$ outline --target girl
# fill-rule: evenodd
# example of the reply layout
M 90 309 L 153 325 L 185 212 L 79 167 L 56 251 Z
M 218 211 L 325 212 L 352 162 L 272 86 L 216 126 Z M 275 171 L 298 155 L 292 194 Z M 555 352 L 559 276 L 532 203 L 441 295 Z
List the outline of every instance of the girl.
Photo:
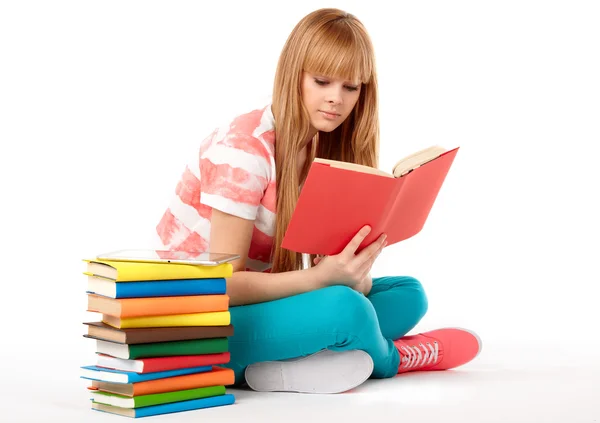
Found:
M 413 277 L 395 276 L 372 279 L 369 273 L 377 256 L 386 245 L 385 234 L 356 255 L 355 251 L 370 230 L 363 227 L 339 255 L 324 257 L 309 257 L 284 250 L 280 246 L 308 170 L 315 156 L 377 167 L 379 135 L 377 81 L 373 48 L 365 28 L 353 15 L 331 8 L 314 11 L 303 18 L 292 31 L 281 53 L 275 77 L 272 102 L 235 118 L 227 126 L 217 129 L 200 144 L 197 159 L 186 168 L 171 204 L 156 228 L 164 248 L 176 250 L 229 252 L 241 255 L 233 264 L 234 273 L 227 281 L 231 318 L 235 333 L 230 339 L 231 362 L 227 365 L 235 371 L 237 385 L 246 382 L 253 390 L 325 393 L 338 393 L 354 388 L 370 377 L 385 378 L 409 371 L 449 369 L 469 362 L 481 351 L 481 342 L 473 332 L 457 329 L 442 329 L 411 336 L 405 336 L 423 317 L 428 307 L 422 285 Z

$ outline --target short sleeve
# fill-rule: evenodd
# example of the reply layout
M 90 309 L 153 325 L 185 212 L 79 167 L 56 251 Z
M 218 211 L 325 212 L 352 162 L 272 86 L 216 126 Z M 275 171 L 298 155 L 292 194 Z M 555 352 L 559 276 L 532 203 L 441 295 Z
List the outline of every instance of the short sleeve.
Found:
M 270 180 L 271 166 L 267 149 L 259 139 L 250 135 L 233 133 L 213 144 L 204 151 L 199 160 L 201 187 L 200 202 L 210 207 L 245 219 L 254 220 Z

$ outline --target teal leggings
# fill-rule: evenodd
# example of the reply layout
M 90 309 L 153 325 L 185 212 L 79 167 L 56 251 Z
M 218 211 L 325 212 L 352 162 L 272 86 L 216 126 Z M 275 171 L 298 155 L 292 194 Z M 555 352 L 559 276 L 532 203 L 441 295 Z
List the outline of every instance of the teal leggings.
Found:
M 381 378 L 392 377 L 397 374 L 399 355 L 392 341 L 402 337 L 414 327 L 426 313 L 428 304 L 422 285 L 413 277 L 374 277 L 372 291 L 366 296 L 345 286 L 333 286 L 273 301 L 250 305 L 230 307 L 231 319 L 235 333 L 229 340 L 230 362 L 226 366 L 234 370 L 236 385 L 244 382 L 244 372 L 247 366 L 257 362 L 287 359 L 309 355 L 324 349 L 339 351 L 358 349 L 366 351 L 375 362 L 372 377 Z

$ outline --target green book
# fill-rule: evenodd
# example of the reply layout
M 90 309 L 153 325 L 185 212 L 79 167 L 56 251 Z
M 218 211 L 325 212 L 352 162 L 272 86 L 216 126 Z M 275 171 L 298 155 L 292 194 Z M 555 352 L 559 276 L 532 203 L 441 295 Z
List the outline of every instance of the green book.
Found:
M 130 345 L 100 340 L 96 340 L 96 352 L 119 358 L 128 359 L 133 359 L 151 357 L 162 357 L 169 356 L 190 355 L 211 354 L 224 352 L 228 351 L 228 337 L 222 337 L 220 338 L 198 339 L 191 340 L 138 344 Z
M 207 387 L 162 393 L 145 395 L 131 397 L 99 391 L 91 392 L 92 398 L 95 403 L 99 403 L 109 405 L 125 408 L 136 408 L 178 402 L 188 400 L 210 397 L 225 394 L 226 390 L 225 386 L 212 386 Z

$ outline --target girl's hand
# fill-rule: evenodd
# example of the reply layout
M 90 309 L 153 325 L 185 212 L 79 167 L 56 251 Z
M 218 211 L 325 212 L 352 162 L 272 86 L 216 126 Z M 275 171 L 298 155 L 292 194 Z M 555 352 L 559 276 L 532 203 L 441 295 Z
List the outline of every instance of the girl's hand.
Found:
M 367 296 L 370 292 L 371 291 L 373 282 L 370 273 L 361 281 L 361 282 L 357 288 L 356 289 L 364 295 Z
M 372 278 L 369 272 L 363 279 L 359 284 L 354 287 L 354 289 L 362 293 L 366 296 L 369 294 L 372 288 Z M 315 266 L 321 261 L 323 257 L 321 256 L 316 256 L 313 261 Z
M 315 269 L 319 271 L 324 282 L 325 286 L 340 284 L 348 286 L 366 295 L 370 292 L 372 282 L 369 273 L 374 262 L 382 250 L 387 244 L 385 241 L 386 235 L 382 234 L 378 239 L 362 250 L 359 254 L 354 254 L 364 239 L 370 231 L 370 227 L 364 226 L 355 236 L 340 254 L 331 256 L 317 257 L 314 259 Z

